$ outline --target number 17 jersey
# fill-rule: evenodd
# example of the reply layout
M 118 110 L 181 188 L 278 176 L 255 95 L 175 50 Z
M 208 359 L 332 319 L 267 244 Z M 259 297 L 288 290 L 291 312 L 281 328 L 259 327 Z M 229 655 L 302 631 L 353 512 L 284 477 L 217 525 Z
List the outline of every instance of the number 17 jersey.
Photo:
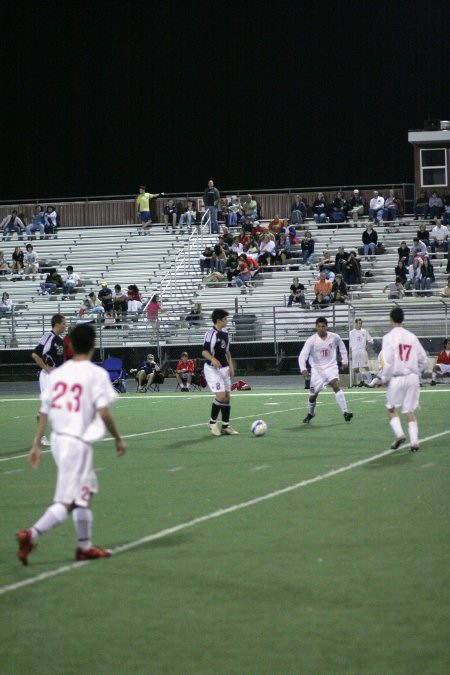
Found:
M 47 414 L 53 431 L 57 434 L 70 436 L 91 443 L 103 437 L 105 433 L 105 426 L 97 411 L 102 408 L 110 406 L 118 397 L 110 381 L 107 371 L 89 361 L 77 361 L 71 360 L 51 372 L 46 389 L 41 395 L 41 412 Z
M 414 334 L 400 326 L 396 326 L 383 337 L 382 344 L 383 363 L 382 376 L 385 381 L 389 381 L 392 377 L 409 375 L 413 373 L 419 375 L 423 371 L 427 364 L 427 357 L 425 351 L 417 338 Z

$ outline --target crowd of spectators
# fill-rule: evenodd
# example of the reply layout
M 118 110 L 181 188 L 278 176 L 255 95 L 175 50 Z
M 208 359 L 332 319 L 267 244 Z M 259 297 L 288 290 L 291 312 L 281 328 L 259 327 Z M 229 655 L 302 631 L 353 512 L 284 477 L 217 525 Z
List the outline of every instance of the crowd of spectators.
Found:
M 19 241 L 23 239 L 25 235 L 30 241 L 36 239 L 36 232 L 39 232 L 40 239 L 57 238 L 57 234 L 60 220 L 59 215 L 54 206 L 49 205 L 44 209 L 42 205 L 36 204 L 33 208 L 31 215 L 31 222 L 27 223 L 25 215 L 14 210 L 4 218 L 0 224 L 2 231 L 2 241 L 9 240 L 15 232 Z

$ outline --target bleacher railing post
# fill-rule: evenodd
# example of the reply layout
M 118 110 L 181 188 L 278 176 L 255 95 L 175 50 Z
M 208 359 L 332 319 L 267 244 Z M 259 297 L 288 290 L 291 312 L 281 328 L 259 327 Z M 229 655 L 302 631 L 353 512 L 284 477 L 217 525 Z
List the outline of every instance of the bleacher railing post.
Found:
M 273 332 L 274 353 L 277 354 L 277 341 L 276 320 L 276 308 L 274 305 L 272 308 Z

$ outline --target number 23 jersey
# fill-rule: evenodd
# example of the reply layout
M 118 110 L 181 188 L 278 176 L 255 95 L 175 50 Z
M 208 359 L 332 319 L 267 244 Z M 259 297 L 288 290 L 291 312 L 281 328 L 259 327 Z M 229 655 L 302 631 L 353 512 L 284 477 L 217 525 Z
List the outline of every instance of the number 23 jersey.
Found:
M 88 443 L 96 441 L 103 437 L 105 433 L 105 426 L 97 411 L 102 408 L 110 406 L 118 397 L 110 381 L 108 373 L 102 368 L 89 361 L 78 361 L 70 360 L 63 365 L 51 372 L 46 389 L 41 395 L 41 412 L 47 414 L 53 431 L 58 434 L 62 434 L 78 438 Z

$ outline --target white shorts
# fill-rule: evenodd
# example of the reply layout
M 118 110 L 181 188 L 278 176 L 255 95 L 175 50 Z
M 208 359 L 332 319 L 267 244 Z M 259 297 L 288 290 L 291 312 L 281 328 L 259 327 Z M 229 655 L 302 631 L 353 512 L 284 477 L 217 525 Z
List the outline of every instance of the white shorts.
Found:
M 42 393 L 44 392 L 46 388 L 48 383 L 49 373 L 45 370 L 42 369 L 39 374 L 39 378 L 40 392 Z
M 74 503 L 78 506 L 87 507 L 89 503 L 90 493 L 98 493 L 98 483 L 93 464 L 93 451 L 92 446 L 77 438 L 60 434 L 51 433 L 51 450 L 58 469 L 57 474 L 57 482 L 53 501 L 68 504 Z
M 352 368 L 368 368 L 368 355 L 366 351 L 358 351 L 352 353 Z
M 339 370 L 337 365 L 326 368 L 319 368 L 321 369 L 312 368 L 310 384 L 310 391 L 312 394 L 317 393 L 322 389 L 326 388 L 329 383 L 333 380 L 339 380 Z
M 386 408 L 391 409 L 402 406 L 402 413 L 412 413 L 419 409 L 420 387 L 420 380 L 417 374 L 412 373 L 408 375 L 393 377 L 389 382 L 386 395 Z
M 205 378 L 210 389 L 213 393 L 222 392 L 231 392 L 231 380 L 228 366 L 219 369 L 209 365 L 210 364 L 204 364 L 204 372 Z
M 439 369 L 442 374 L 450 373 L 450 365 L 441 363 L 436 364 L 436 365 Z

